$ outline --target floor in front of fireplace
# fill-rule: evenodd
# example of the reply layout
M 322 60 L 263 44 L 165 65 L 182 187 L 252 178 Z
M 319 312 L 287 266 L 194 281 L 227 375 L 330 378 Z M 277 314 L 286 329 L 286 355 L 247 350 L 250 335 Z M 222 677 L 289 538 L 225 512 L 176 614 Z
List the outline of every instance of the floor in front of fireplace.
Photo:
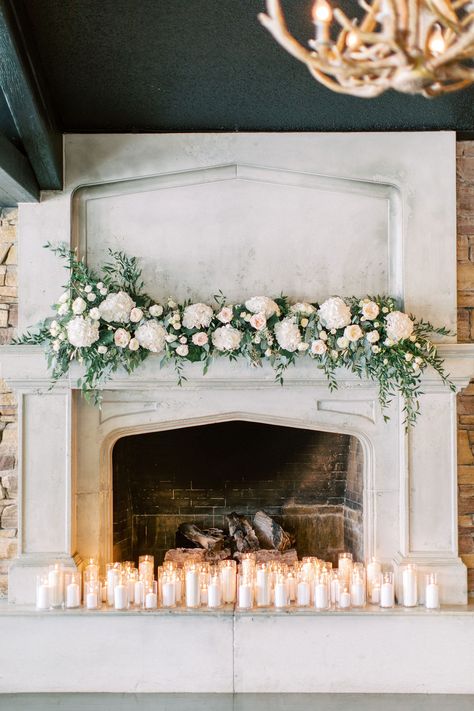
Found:
M 175 694 L 113 694 L 109 693 L 59 694 L 8 694 L 0 695 L 0 710 L 13 711 L 50 711 L 56 709 L 64 711 L 129 711 L 135 709 L 142 711 L 352 711 L 474 711 L 474 695 L 374 694 Z

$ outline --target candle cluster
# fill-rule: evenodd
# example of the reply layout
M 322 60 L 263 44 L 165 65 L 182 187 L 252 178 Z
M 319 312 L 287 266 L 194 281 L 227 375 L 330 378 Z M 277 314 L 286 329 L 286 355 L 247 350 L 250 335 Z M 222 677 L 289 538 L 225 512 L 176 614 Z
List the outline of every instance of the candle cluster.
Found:
M 50 566 L 48 573 L 37 577 L 36 607 L 40 610 L 59 608 L 79 608 L 82 600 L 87 609 L 98 609 L 103 606 L 117 610 L 171 608 L 178 606 L 193 609 L 200 608 L 217 609 L 225 605 L 233 605 L 242 610 L 257 608 L 312 608 L 319 610 L 361 608 L 368 604 L 391 609 L 395 604 L 394 575 L 392 571 L 383 571 L 380 563 L 373 558 L 365 567 L 363 563 L 354 562 L 350 553 L 340 553 L 337 570 L 332 568 L 332 564 L 313 557 L 306 557 L 290 566 L 280 562 L 258 562 L 255 553 L 242 554 L 240 565 L 234 560 L 224 560 L 215 565 L 191 559 L 181 566 L 170 560 L 157 568 L 156 578 L 153 555 L 140 556 L 138 569 L 130 562 L 107 564 L 105 577 L 100 578 L 98 562 L 90 558 L 82 573 L 64 569 L 60 563 Z M 400 570 L 399 602 L 406 608 L 418 605 L 418 577 L 415 565 L 409 564 Z M 435 574 L 426 575 L 425 604 L 427 609 L 439 608 L 439 591 Z

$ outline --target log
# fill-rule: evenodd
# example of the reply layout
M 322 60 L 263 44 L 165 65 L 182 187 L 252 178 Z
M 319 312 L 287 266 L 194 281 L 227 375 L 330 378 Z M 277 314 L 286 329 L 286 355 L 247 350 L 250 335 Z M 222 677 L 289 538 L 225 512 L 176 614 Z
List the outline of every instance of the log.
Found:
M 204 549 L 214 551 L 221 550 L 224 546 L 224 532 L 219 529 L 213 528 L 205 530 L 201 530 L 196 524 L 190 523 L 181 523 L 178 528 L 176 539 L 182 543 L 183 539 L 191 542 L 196 547 L 200 547 Z
M 251 525 L 245 517 L 240 515 L 235 512 L 233 512 L 225 517 L 228 523 L 230 536 L 234 539 L 237 550 L 242 553 L 259 550 L 259 542 Z
M 257 511 L 253 520 L 253 526 L 261 548 L 272 550 L 277 550 L 282 552 L 291 548 L 294 542 L 294 538 L 288 533 L 273 519 L 263 511 Z
M 175 548 L 167 551 L 164 558 L 165 561 L 174 561 L 179 567 L 183 567 L 186 562 L 206 562 L 216 564 L 220 561 L 231 557 L 231 551 L 228 547 L 218 551 L 210 551 L 203 548 Z
M 267 550 L 261 549 L 255 552 L 256 558 L 256 563 L 270 563 L 276 561 L 291 566 L 295 564 L 298 560 L 298 557 L 296 549 L 290 549 L 282 553 L 276 550 Z M 242 553 L 236 552 L 233 557 L 239 562 L 241 563 Z

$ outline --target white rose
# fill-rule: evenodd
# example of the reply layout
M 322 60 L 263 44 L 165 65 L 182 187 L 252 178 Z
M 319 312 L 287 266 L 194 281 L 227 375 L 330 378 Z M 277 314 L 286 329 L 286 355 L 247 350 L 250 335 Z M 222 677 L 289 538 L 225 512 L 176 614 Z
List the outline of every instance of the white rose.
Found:
M 346 336 L 342 336 L 337 339 L 337 346 L 342 349 L 346 349 L 349 345 L 349 340 Z
M 223 306 L 217 315 L 217 319 L 222 323 L 226 324 L 230 322 L 232 320 L 233 316 L 233 307 L 231 306 Z
M 255 329 L 259 331 L 266 327 L 266 321 L 265 314 L 263 313 L 256 313 L 258 314 L 253 314 L 250 319 L 250 325 Z
M 100 290 L 100 288 L 101 290 L 104 286 L 102 282 L 98 282 L 96 286 L 96 288 Z
M 345 328 L 344 332 L 344 336 L 351 342 L 355 342 L 360 339 L 364 335 L 359 325 L 355 324 L 354 325 L 350 325 Z
M 67 332 L 68 340 L 75 348 L 89 347 L 96 341 L 99 339 L 99 330 L 97 322 L 81 316 L 77 316 L 67 323 Z
M 87 285 L 84 287 L 84 291 L 87 293 L 90 293 L 92 291 L 92 287 L 91 285 Z
M 384 345 L 388 347 L 390 347 L 394 345 L 394 341 L 392 339 L 388 338 L 387 337 L 384 341 Z
M 363 303 L 362 310 L 362 314 L 366 320 L 374 320 L 378 315 L 380 311 L 379 307 L 376 302 L 369 301 Z
M 60 304 L 64 304 L 65 303 L 69 300 L 70 296 L 69 292 L 64 292 L 60 297 L 58 300 L 59 305 Z
M 95 307 L 90 310 L 89 315 L 93 320 L 99 320 L 101 315 L 99 309 L 96 307 Z
M 338 297 L 331 297 L 322 304 L 319 309 L 319 317 L 325 326 L 330 329 L 335 329 L 347 326 L 351 321 L 351 312 L 349 308 L 342 298 Z
M 294 313 L 298 313 L 302 314 L 309 315 L 315 312 L 316 310 L 314 306 L 307 302 L 297 302 L 290 307 L 290 312 Z
M 408 338 L 412 335 L 414 326 L 413 322 L 407 314 L 399 311 L 393 311 L 386 316 L 386 324 L 387 336 L 393 340 L 397 341 Z
M 119 291 L 121 292 L 108 294 L 104 301 L 98 306 L 103 319 L 108 322 L 127 323 L 130 321 L 130 313 L 135 306 L 135 302 L 131 298 L 125 291 Z
M 99 345 L 97 349 L 98 353 L 102 355 L 106 354 L 108 350 L 108 347 L 104 345 Z
M 185 307 L 182 320 L 184 328 L 188 329 L 199 328 L 207 328 L 210 324 L 213 317 L 213 311 L 211 307 L 202 303 L 196 303 Z
M 135 307 L 131 310 L 130 315 L 130 321 L 134 323 L 138 323 L 143 317 L 143 310 L 137 307 Z
M 379 341 L 380 337 L 378 330 L 374 330 L 366 334 L 366 338 L 369 343 L 373 344 Z
M 276 323 L 274 330 L 277 341 L 281 348 L 290 352 L 296 351 L 300 342 L 303 340 L 298 326 L 291 317 L 290 317 Z
M 228 325 L 217 328 L 212 334 L 212 342 L 215 348 L 220 351 L 233 351 L 239 348 L 242 336 L 242 334 L 239 330 Z
M 60 327 L 57 321 L 53 320 L 50 325 L 49 330 L 50 334 L 54 337 L 58 335 L 60 331 Z
M 158 353 L 164 350 L 165 346 L 166 332 L 163 326 L 152 320 L 148 320 L 137 328 L 135 332 L 135 337 L 143 348 L 155 353 Z
M 305 351 L 309 348 L 309 344 L 305 342 L 300 342 L 298 345 L 298 351 L 304 352 Z
M 162 315 L 163 313 L 163 308 L 161 305 L 157 304 L 152 304 L 154 305 L 150 306 L 149 311 L 150 315 L 154 317 L 158 317 Z
M 90 302 L 94 302 L 96 299 L 96 295 L 93 293 L 89 293 L 87 296 L 87 300 Z
M 100 289 L 100 293 L 102 296 L 106 296 L 108 292 L 108 289 L 104 287 Z
M 186 344 L 187 342 L 187 338 L 184 336 L 182 336 L 179 340 L 180 343 L 182 344 Z
M 129 332 L 122 328 L 118 328 L 114 335 L 114 341 L 116 346 L 122 348 L 126 348 L 129 343 L 131 339 Z
M 413 359 L 413 355 L 411 353 L 407 352 L 405 355 L 405 359 L 408 363 L 409 362 Z
M 246 308 L 252 313 L 259 313 L 263 312 L 267 319 L 274 315 L 274 314 L 279 315 L 280 314 L 280 310 L 276 302 L 268 297 L 264 296 L 255 296 L 246 301 L 245 304 Z
M 193 334 L 192 339 L 193 344 L 197 346 L 201 347 L 207 344 L 208 342 L 208 335 L 204 332 L 200 332 Z
M 140 348 L 138 340 L 135 338 L 131 338 L 131 339 L 128 346 L 131 351 L 136 351 Z
M 176 353 L 180 356 L 184 357 L 188 355 L 189 351 L 189 347 L 187 345 L 181 344 L 176 349 Z
M 166 342 L 171 343 L 177 340 L 177 335 L 173 334 L 168 334 L 165 338 Z
M 54 352 L 58 352 L 60 348 L 60 344 L 61 345 L 59 340 L 54 340 L 52 344 L 52 348 Z
M 173 299 L 169 298 L 167 304 L 170 309 L 172 309 L 176 308 L 177 304 L 176 303 Z
M 376 354 L 380 352 L 380 347 L 376 345 L 373 345 L 371 348 L 372 352 Z
M 78 297 L 73 301 L 72 306 L 72 310 L 74 314 L 79 315 L 83 313 L 87 306 L 85 300 L 80 297 Z
M 326 332 L 323 330 L 319 332 L 319 338 L 324 341 L 326 341 L 328 337 Z
M 311 345 L 311 352 L 316 355 L 322 355 L 327 351 L 327 347 L 325 342 L 321 339 L 320 339 L 313 341 Z

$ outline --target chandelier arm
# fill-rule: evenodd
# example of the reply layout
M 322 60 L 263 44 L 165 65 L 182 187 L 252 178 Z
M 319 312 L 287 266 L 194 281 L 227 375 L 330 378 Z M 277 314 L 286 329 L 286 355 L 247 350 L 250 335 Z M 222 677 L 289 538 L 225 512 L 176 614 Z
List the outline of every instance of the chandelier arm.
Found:
M 408 25 L 407 44 L 409 49 L 413 50 L 417 48 L 419 43 L 419 0 L 408 0 Z
M 395 5 L 397 13 L 397 40 L 400 35 L 403 39 L 407 33 L 408 27 L 408 8 L 406 0 L 395 0 Z
M 460 54 L 468 49 L 474 41 L 474 28 L 471 28 L 442 54 L 438 57 L 434 57 L 430 62 L 430 66 L 434 69 L 441 67 L 455 60 Z
M 261 13 L 257 16 L 260 22 L 270 33 L 279 44 L 294 57 L 302 62 L 307 63 L 312 56 L 311 52 L 301 45 L 290 33 L 286 25 L 284 17 L 279 0 L 267 0 L 266 3 L 267 14 Z
M 458 36 L 461 32 L 461 28 L 458 17 L 455 15 L 456 19 L 455 21 L 447 17 L 441 12 L 435 3 L 429 0 L 425 0 L 429 9 L 435 17 L 438 22 L 444 27 L 453 31 Z
M 460 22 L 461 27 L 464 28 L 466 27 L 474 21 L 474 12 L 471 12 L 463 18 Z
M 388 87 L 382 88 L 372 86 L 364 85 L 360 87 L 356 87 L 346 88 L 336 81 L 330 78 L 317 69 L 308 65 L 308 68 L 313 77 L 327 88 L 339 94 L 348 94 L 362 98 L 372 98 L 377 96 L 383 92 Z
M 370 44 L 380 43 L 382 39 L 386 44 L 403 58 L 405 64 L 408 62 L 408 57 L 406 53 L 396 40 L 389 37 L 381 36 L 381 33 L 366 32 L 362 32 L 358 27 L 353 25 L 345 13 L 338 8 L 334 9 L 334 17 L 343 28 L 348 32 L 353 32 L 361 43 Z
M 367 13 L 360 25 L 360 30 L 363 32 L 372 32 L 375 27 L 377 23 L 376 16 L 379 11 L 380 7 L 380 0 L 373 0 L 372 5 L 369 5 L 362 0 L 361 5 L 366 12 Z
M 442 95 L 446 93 L 450 93 L 465 88 L 474 82 L 474 78 L 470 79 L 467 79 L 447 85 L 443 85 L 438 89 L 433 89 L 430 87 L 426 89 L 422 92 L 425 97 L 430 98 L 436 97 Z
M 471 4 L 472 0 L 455 0 L 455 1 L 451 3 L 453 9 L 456 11 L 463 8 L 465 6 Z

